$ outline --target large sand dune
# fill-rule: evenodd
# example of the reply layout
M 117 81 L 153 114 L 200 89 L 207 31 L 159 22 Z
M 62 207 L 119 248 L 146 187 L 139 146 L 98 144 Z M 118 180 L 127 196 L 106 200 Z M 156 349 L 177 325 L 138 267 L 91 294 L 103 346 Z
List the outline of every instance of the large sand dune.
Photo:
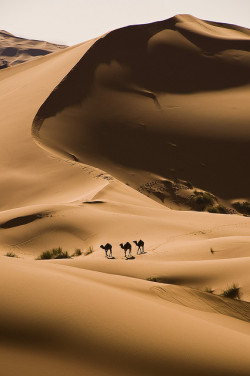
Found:
M 250 372 L 249 348 L 250 344 L 250 246 L 250 217 L 172 210 L 138 192 L 132 188 L 161 186 L 162 182 L 192 182 L 193 186 L 212 192 L 226 203 L 233 199 L 249 199 L 249 179 L 246 168 L 249 155 L 249 71 L 250 31 L 239 27 L 202 21 L 190 16 L 177 16 L 169 20 L 149 25 L 134 26 L 114 31 L 100 38 L 0 71 L 0 194 L 0 304 L 0 375 L 97 376 L 152 376 L 156 375 L 181 376 L 248 376 Z M 77 247 L 84 251 L 81 256 L 57 260 L 35 260 L 42 252 L 59 245 L 72 254 Z M 241 300 L 233 300 L 220 295 L 234 283 L 240 286 Z M 130 240 L 135 259 L 127 260 L 119 244 Z M 113 259 L 106 259 L 100 245 L 109 242 L 113 245 Z M 137 255 L 133 240 L 145 240 L 145 254 Z M 172 195 L 159 189 L 161 200 L 171 206 Z M 14 252 L 19 258 L 5 256 L 7 252 Z M 91 246 L 94 252 L 85 255 Z
M 175 17 L 165 21 L 147 25 L 133 26 L 111 32 L 97 41 L 52 93 L 38 111 L 33 126 L 33 131 L 36 138 L 50 148 L 66 155 L 72 154 L 79 161 L 101 168 L 123 181 L 137 188 L 146 183 L 160 179 L 183 179 L 191 182 L 194 186 L 210 192 L 226 200 L 249 198 L 249 187 L 250 181 L 245 164 L 249 158 L 250 144 L 249 115 L 250 30 L 238 27 L 202 21 L 193 17 L 185 15 Z

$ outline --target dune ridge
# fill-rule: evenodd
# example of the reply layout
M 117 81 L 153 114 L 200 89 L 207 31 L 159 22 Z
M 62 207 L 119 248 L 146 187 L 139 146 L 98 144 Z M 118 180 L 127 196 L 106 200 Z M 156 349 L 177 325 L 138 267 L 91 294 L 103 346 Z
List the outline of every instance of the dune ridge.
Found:
M 232 201 L 240 199 L 249 200 L 249 178 L 244 166 L 249 156 L 249 91 L 250 43 L 249 30 L 228 25 L 203 21 L 189 15 L 180 15 L 168 20 L 147 25 L 132 26 L 114 31 L 97 40 L 51 94 L 37 112 L 33 125 L 33 134 L 36 140 L 55 153 L 74 155 L 78 161 L 101 168 L 117 178 L 137 189 L 144 184 L 156 181 L 173 180 L 189 181 L 193 186 L 213 194 L 230 208 Z M 163 197 L 167 206 L 169 192 L 166 187 Z M 190 197 L 193 192 L 186 192 Z

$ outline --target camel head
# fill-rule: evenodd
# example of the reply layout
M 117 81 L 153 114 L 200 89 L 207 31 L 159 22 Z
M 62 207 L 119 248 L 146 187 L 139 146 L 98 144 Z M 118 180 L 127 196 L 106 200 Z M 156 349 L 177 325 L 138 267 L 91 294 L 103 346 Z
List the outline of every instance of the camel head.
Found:
M 100 245 L 100 248 L 104 249 L 106 248 L 102 245 Z
M 121 243 L 120 246 L 122 249 L 124 248 L 123 243 Z

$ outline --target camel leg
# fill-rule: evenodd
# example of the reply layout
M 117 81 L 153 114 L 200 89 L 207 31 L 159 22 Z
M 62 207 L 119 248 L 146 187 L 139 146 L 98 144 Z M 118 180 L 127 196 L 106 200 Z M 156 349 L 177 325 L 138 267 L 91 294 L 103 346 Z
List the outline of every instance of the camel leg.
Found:
M 112 249 L 110 249 L 110 256 L 112 259 Z
M 107 252 L 107 250 L 105 250 L 105 257 L 107 258 L 108 257 Z
M 126 254 L 126 250 L 124 250 L 125 256 L 125 258 L 127 258 Z

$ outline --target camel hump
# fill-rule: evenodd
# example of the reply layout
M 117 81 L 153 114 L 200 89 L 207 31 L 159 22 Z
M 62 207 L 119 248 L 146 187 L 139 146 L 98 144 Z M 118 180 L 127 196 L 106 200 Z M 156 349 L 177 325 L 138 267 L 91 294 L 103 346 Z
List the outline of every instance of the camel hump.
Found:
M 126 248 L 131 247 L 131 244 L 128 242 L 126 242 L 125 247 L 128 247 Z
M 109 242 L 108 244 L 107 242 L 106 247 L 111 248 L 112 248 L 112 246 Z
M 139 241 L 132 241 L 138 246 L 143 246 L 144 245 L 144 241 L 140 239 Z

